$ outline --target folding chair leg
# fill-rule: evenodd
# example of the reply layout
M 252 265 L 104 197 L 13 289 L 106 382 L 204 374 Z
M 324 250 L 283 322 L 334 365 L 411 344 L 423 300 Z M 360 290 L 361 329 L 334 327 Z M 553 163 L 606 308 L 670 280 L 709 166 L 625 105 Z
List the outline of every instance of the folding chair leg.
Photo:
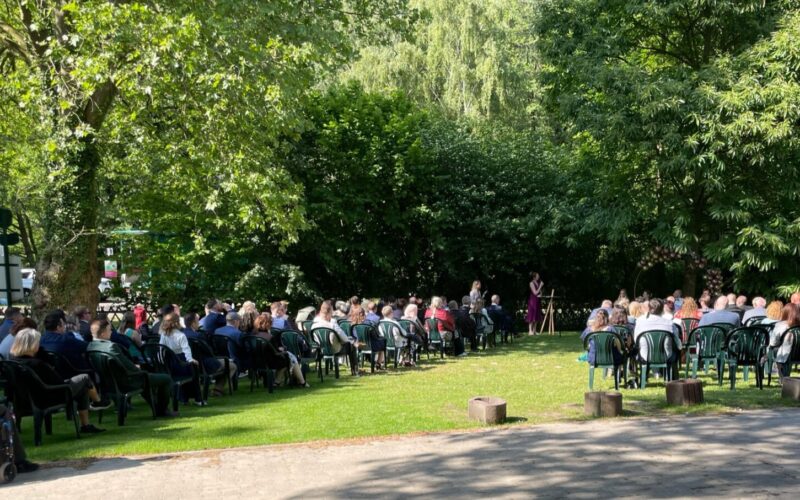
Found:
M 730 387 L 731 391 L 735 389 L 736 375 L 736 367 L 733 365 L 729 365 Z
M 41 412 L 35 411 L 33 416 L 34 422 L 34 442 L 35 446 L 40 446 L 42 443 L 42 430 L 43 416 Z
M 589 368 L 589 391 L 593 390 L 594 374 L 594 367 L 590 365 Z

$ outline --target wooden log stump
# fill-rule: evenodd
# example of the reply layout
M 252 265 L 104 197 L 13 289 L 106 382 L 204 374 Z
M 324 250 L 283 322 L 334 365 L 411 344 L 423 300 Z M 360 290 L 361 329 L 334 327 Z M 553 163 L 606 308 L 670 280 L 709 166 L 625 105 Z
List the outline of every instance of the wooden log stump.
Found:
M 586 392 L 584 396 L 584 410 L 586 415 L 594 417 L 598 417 L 601 416 L 601 402 L 602 392 L 594 391 L 590 392 Z
M 704 399 L 703 390 L 701 381 L 692 379 L 681 379 L 673 381 L 667 382 L 666 387 L 666 396 L 668 405 L 677 405 L 688 406 L 703 403 Z
M 601 397 L 600 412 L 602 417 L 616 417 L 622 415 L 623 398 L 621 393 L 617 392 L 604 392 Z
M 782 389 L 781 393 L 783 399 L 784 398 L 796 400 L 800 400 L 800 378 L 785 377 L 782 381 Z
M 468 415 L 470 419 L 479 421 L 485 424 L 500 424 L 504 422 L 506 418 L 507 404 L 505 400 L 495 397 L 482 396 L 476 397 L 470 399 L 468 405 Z

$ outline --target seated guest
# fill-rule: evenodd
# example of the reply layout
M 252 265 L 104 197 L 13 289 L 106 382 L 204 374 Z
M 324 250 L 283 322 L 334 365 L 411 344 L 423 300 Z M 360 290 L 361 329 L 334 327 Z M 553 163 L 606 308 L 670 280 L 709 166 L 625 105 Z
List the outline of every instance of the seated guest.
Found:
M 137 347 L 141 347 L 142 343 L 142 337 L 136 326 L 137 319 L 134 312 L 129 311 L 124 313 L 118 329 L 119 333 L 128 338 Z
M 88 344 L 65 332 L 66 325 L 63 311 L 56 311 L 50 312 L 44 319 L 44 328 L 45 332 L 42 336 L 40 342 L 37 339 L 37 346 L 41 343 L 41 348 L 47 351 L 56 353 L 62 356 L 77 370 L 90 370 L 84 356 Z
M 283 330 L 284 329 L 289 329 L 287 322 L 287 318 L 285 314 L 285 307 L 282 302 L 277 301 L 270 304 L 270 308 L 272 320 L 272 328 Z
M 408 331 L 408 332 L 412 340 L 412 348 L 415 345 L 427 345 L 427 341 L 425 327 L 419 319 L 417 304 L 409 304 L 404 311 L 404 316 L 400 319 L 412 322 Z
M 609 318 L 613 311 L 613 304 L 611 300 L 606 299 L 602 301 L 601 306 L 592 310 L 587 320 L 587 326 L 591 326 L 591 325 L 595 318 L 598 311 L 602 309 L 606 311 Z
M 380 317 L 377 313 L 377 304 L 373 301 L 367 301 L 367 310 L 365 322 L 371 324 L 375 326 L 379 323 Z
M 683 306 L 675 315 L 673 321 L 676 325 L 678 325 L 683 333 L 682 336 L 682 341 L 687 343 L 689 334 L 698 326 L 702 315 L 696 303 L 692 297 L 686 297 L 683 301 Z M 690 320 L 687 328 L 683 320 Z
M 235 311 L 231 311 L 225 316 L 226 325 L 215 330 L 215 335 L 221 335 L 227 337 L 233 341 L 233 345 L 229 345 L 229 356 L 242 371 L 242 376 L 249 367 L 245 366 L 245 365 L 240 358 L 239 353 L 242 345 L 241 342 L 243 335 L 239 327 L 240 325 L 240 317 Z
M 276 380 L 283 380 L 285 376 L 284 372 L 288 369 L 292 381 L 298 385 L 309 389 L 310 385 L 305 380 L 300 362 L 293 353 L 286 351 L 284 347 L 276 347 L 271 331 L 272 323 L 272 319 L 270 313 L 263 313 L 256 318 L 254 325 L 254 335 L 267 341 L 267 346 L 266 355 L 269 368 L 276 371 Z
M 759 317 L 766 317 L 766 300 L 762 297 L 755 297 L 752 302 L 753 307 L 749 310 L 745 311 L 742 319 L 742 323 L 745 324 L 752 318 Z
M 216 373 L 223 365 L 223 361 L 214 356 L 213 350 L 206 342 L 206 337 L 202 334 L 198 332 L 199 326 L 199 316 L 195 313 L 190 313 L 184 316 L 184 325 L 183 332 L 188 340 L 196 340 L 202 342 L 202 353 L 197 354 L 198 362 L 203 364 L 204 368 L 207 373 Z M 233 378 L 237 370 L 237 365 L 232 361 L 229 362 L 229 371 L 227 375 L 223 373 L 215 378 L 215 385 L 213 392 L 213 396 L 223 396 L 225 392 L 225 387 L 227 382 L 227 378 Z
M 238 313 L 240 318 L 239 329 L 243 334 L 255 334 L 255 328 L 254 324 L 256 319 L 259 315 L 259 312 L 255 305 L 252 301 L 245 301 Z
M 718 323 L 729 324 L 735 327 L 739 327 L 741 323 L 739 314 L 731 310 L 727 310 L 728 304 L 728 298 L 725 296 L 721 296 L 714 302 L 714 310 L 703 315 L 699 322 L 699 326 L 705 326 Z
M 16 360 L 24 364 L 35 372 L 38 377 L 46 384 L 53 385 L 68 384 L 72 398 L 76 405 L 81 426 L 79 432 L 88 434 L 101 432 L 105 430 L 90 424 L 88 411 L 90 407 L 89 400 L 93 409 L 106 409 L 110 407 L 110 403 L 102 404 L 99 396 L 88 374 L 79 374 L 67 379 L 62 378 L 48 363 L 37 356 L 40 346 L 41 336 L 38 331 L 27 328 L 19 331 L 16 335 L 11 351 L 11 356 Z M 63 397 L 59 394 L 51 401 L 43 401 L 44 405 L 53 405 L 63 403 Z M 44 322 L 47 324 L 47 317 Z
M 87 307 L 83 306 L 78 306 L 73 310 L 73 315 L 78 321 L 78 331 L 85 343 L 91 342 L 92 338 L 90 328 L 90 324 L 93 317 Z
M 4 319 L 0 327 L 0 343 L 10 334 L 11 330 L 15 323 L 18 319 L 23 317 L 19 308 L 15 307 L 7 307 L 4 314 Z
M 366 322 L 366 313 L 364 309 L 361 305 L 357 300 L 357 297 L 355 297 L 356 303 L 351 302 L 349 311 L 348 315 L 348 319 L 352 325 L 360 324 Z
M 158 320 L 154 324 L 152 329 L 155 335 L 159 335 L 161 332 L 161 322 L 166 315 L 170 314 L 174 314 L 178 317 L 181 322 L 181 327 L 182 329 L 185 325 L 182 324 L 182 319 L 180 315 L 180 307 L 175 304 L 167 304 L 160 309 L 158 316 Z
M 628 309 L 627 318 L 627 322 L 632 328 L 635 324 L 637 319 L 638 318 L 643 315 L 642 312 L 642 303 L 636 300 L 630 302 Z
M 477 325 L 471 315 L 472 309 L 472 301 L 470 296 L 462 296 L 462 305 L 459 309 L 457 302 L 451 301 L 451 309 L 456 327 L 463 337 L 470 340 L 470 351 L 475 352 L 478 350 L 477 345 Z
M 663 317 L 664 302 L 660 299 L 651 299 L 649 302 L 649 312 L 647 316 L 637 320 L 634 332 L 634 341 L 639 350 L 641 360 L 646 360 L 649 354 L 646 342 L 640 342 L 640 336 L 645 332 L 654 330 L 671 332 L 674 334 L 674 330 L 672 320 Z M 674 354 L 672 344 L 667 341 L 665 350 L 670 362 L 674 360 Z M 682 347 L 681 340 L 674 335 L 675 348 L 679 351 Z
M 333 318 L 333 308 L 330 302 L 326 301 L 321 304 L 319 314 L 315 317 L 311 329 L 323 327 L 333 330 L 335 333 L 330 340 L 332 349 L 336 353 L 348 356 L 350 362 L 351 374 L 356 377 L 359 377 L 358 369 L 356 340 L 346 335 Z
M 374 353 L 375 361 L 375 367 L 378 369 L 385 369 L 385 362 L 386 340 L 379 328 L 377 324 L 373 324 L 366 320 L 366 315 L 364 310 L 360 305 L 357 307 L 351 307 L 349 318 L 352 325 L 361 324 L 369 324 L 375 326 L 371 338 L 368 340 L 370 344 L 370 350 Z
M 704 295 L 706 294 L 700 296 L 699 303 L 699 310 L 703 315 L 713 310 L 711 307 L 712 300 L 710 295 Z
M 425 319 L 436 318 L 438 332 L 444 341 L 449 342 L 453 344 L 456 356 L 462 356 L 467 354 L 463 352 L 463 340 L 455 336 L 455 324 L 451 313 L 444 308 L 444 302 L 442 297 L 433 296 L 430 306 L 425 312 Z M 425 325 L 428 336 L 430 339 L 430 329 L 426 320 Z
M 6 360 L 10 359 L 10 352 L 14 342 L 14 338 L 19 331 L 26 328 L 37 329 L 37 325 L 36 322 L 29 318 L 19 315 L 12 328 L 8 336 L 6 336 L 0 344 L 0 356 Z
M 333 318 L 340 319 L 347 319 L 348 306 L 346 302 L 342 301 L 335 301 L 336 307 L 332 314 L 333 314 Z
M 112 341 L 112 329 L 110 323 L 105 320 L 95 320 L 91 326 L 94 339 L 87 347 L 87 352 L 101 352 L 109 354 L 118 362 L 130 377 L 129 381 L 134 384 L 141 380 L 140 374 L 145 374 L 147 385 L 142 393 L 143 397 L 154 407 L 156 416 L 163 416 L 172 417 L 178 415 L 168 409 L 170 397 L 171 381 L 167 374 L 155 373 L 148 373 L 142 370 L 130 360 L 124 348 L 119 344 Z M 155 401 L 151 401 L 151 390 L 155 395 Z M 134 389 L 138 387 L 133 385 Z
M 606 331 L 610 332 L 615 331 L 609 322 L 609 317 L 605 310 L 601 309 L 596 315 L 591 327 L 587 328 L 581 335 L 581 339 L 584 340 L 590 335 L 595 332 Z M 588 355 L 587 359 L 590 364 L 594 364 L 596 357 L 596 345 L 593 339 L 590 339 L 588 346 Z M 622 346 L 616 339 L 614 342 L 614 351 L 612 354 L 616 363 L 621 365 L 622 361 Z
M 201 319 L 200 324 L 204 332 L 209 336 L 215 334 L 217 329 L 226 326 L 225 316 L 222 314 L 223 306 L 219 300 L 215 299 L 210 299 L 205 306 L 206 315 Z
M 776 301 L 771 302 L 767 308 L 765 313 L 766 317 L 761 323 L 767 325 L 776 323 L 781 320 L 783 308 L 784 306 L 782 302 L 778 300 L 774 300 Z
M 97 339 L 99 334 L 107 329 L 111 332 L 106 340 L 108 340 L 119 345 L 121 352 L 131 360 L 140 361 L 141 356 L 132 356 L 130 353 L 130 348 L 133 344 L 128 338 L 123 335 L 114 332 L 112 327 L 109 321 L 105 319 L 96 319 L 90 324 L 90 329 L 93 339 Z
M 186 335 L 182 332 L 179 317 L 174 313 L 169 313 L 162 320 L 160 339 L 159 343 L 172 351 L 178 360 L 188 363 L 189 364 L 176 363 L 171 366 L 172 373 L 178 376 L 193 376 L 196 378 L 196 374 L 190 364 L 200 364 L 193 357 Z M 183 396 L 193 395 L 196 406 L 206 406 L 207 402 L 202 400 L 202 395 L 199 388 L 199 382 L 196 380 L 191 385 L 190 394 Z
M 407 366 L 414 366 L 413 357 L 409 356 L 411 352 L 408 338 L 409 334 L 398 322 L 394 317 L 394 311 L 391 305 L 385 305 L 382 310 L 383 317 L 382 324 L 389 324 L 389 335 L 392 335 L 396 348 L 401 355 L 401 363 Z
M 784 377 L 789 377 L 791 369 L 791 364 L 787 362 L 791 353 L 794 340 L 792 333 L 786 334 L 781 344 L 781 337 L 788 329 L 800 326 L 800 306 L 790 303 L 783 307 L 781 319 L 772 329 L 770 333 L 770 348 L 776 349 L 775 356 L 775 360 L 782 383 Z
M 399 298 L 396 303 L 396 307 L 393 308 L 393 319 L 397 320 L 401 319 L 405 308 L 407 304 L 407 300 L 403 298 Z
M 488 313 L 501 332 L 507 332 L 511 333 L 513 330 L 513 319 L 509 313 L 505 311 L 500 303 L 500 296 L 496 294 L 491 297 L 491 303 L 488 309 Z
M 664 311 L 661 316 L 670 320 L 674 319 L 674 298 L 670 296 L 665 299 L 664 304 Z

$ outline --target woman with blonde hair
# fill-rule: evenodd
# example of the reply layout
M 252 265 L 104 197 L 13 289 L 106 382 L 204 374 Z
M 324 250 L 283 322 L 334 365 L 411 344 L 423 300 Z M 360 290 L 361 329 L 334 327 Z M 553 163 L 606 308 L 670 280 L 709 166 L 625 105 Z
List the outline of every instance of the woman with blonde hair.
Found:
M 255 328 L 254 324 L 257 317 L 259 316 L 259 312 L 255 304 L 251 301 L 245 301 L 238 312 L 240 319 L 239 330 L 245 334 L 255 334 Z
M 783 309 L 783 304 L 780 300 L 772 301 L 766 309 L 766 318 L 762 320 L 761 324 L 772 324 L 776 323 L 781 320 L 782 313 Z
M 472 303 L 474 303 L 482 297 L 481 290 L 481 283 L 479 280 L 475 280 L 472 285 L 471 292 L 470 290 L 469 296 Z
M 38 331 L 31 328 L 25 328 L 16 333 L 10 353 L 14 359 L 28 367 L 40 378 L 43 383 L 51 385 L 62 385 L 66 384 L 77 407 L 82 433 L 97 433 L 105 431 L 89 423 L 89 417 L 90 399 L 92 409 L 107 409 L 111 404 L 101 404 L 99 395 L 88 374 L 79 374 L 65 380 L 45 361 L 39 357 L 41 335 Z M 47 406 L 64 403 L 63 395 L 60 395 L 50 401 L 48 396 L 43 396 L 44 400 L 39 402 Z
M 333 306 L 328 300 L 321 304 L 319 312 L 312 322 L 312 330 L 316 328 L 326 328 L 334 331 L 335 335 L 330 339 L 331 345 L 334 352 L 343 355 L 347 355 L 350 362 L 352 376 L 357 377 L 359 376 L 356 344 L 357 340 L 347 336 L 347 335 L 333 318 Z

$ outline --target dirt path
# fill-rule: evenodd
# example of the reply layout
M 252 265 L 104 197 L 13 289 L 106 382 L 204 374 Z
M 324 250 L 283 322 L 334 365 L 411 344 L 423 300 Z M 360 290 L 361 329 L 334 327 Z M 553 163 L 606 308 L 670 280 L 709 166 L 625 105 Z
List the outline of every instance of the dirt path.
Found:
M 604 420 L 575 424 L 554 424 L 479 432 L 451 433 L 351 443 L 311 444 L 209 451 L 161 456 L 109 459 L 49 467 L 34 474 L 19 476 L 14 484 L 0 487 L 0 497 L 12 499 L 89 498 L 128 499 L 159 499 L 298 498 L 320 497 L 343 498 L 458 497 L 650 497 L 800 497 L 800 409 L 743 412 L 735 415 L 683 418 Z

